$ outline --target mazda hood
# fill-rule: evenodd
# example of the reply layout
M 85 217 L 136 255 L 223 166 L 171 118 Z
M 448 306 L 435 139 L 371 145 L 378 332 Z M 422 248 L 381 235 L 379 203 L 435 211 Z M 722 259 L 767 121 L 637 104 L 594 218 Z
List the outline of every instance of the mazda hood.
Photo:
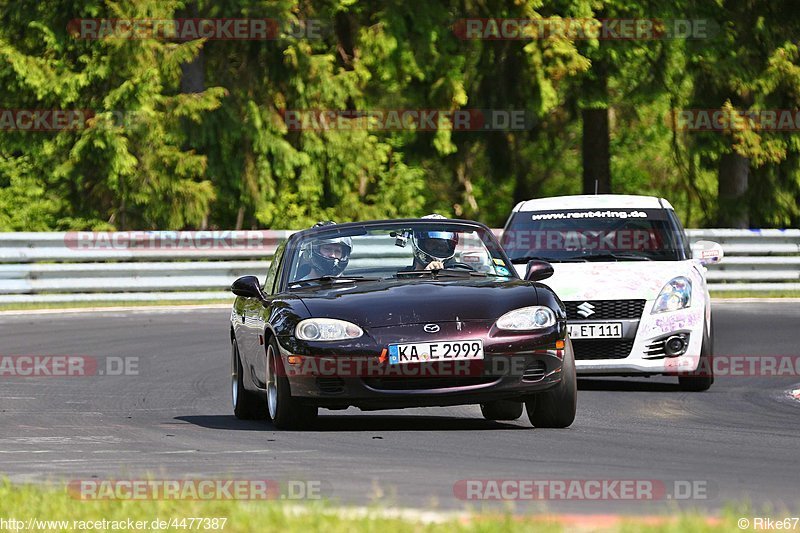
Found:
M 294 291 L 306 306 L 311 316 L 343 319 L 368 328 L 404 324 L 456 321 L 476 321 L 495 320 L 508 311 L 521 307 L 539 305 L 536 287 L 523 280 L 489 279 L 443 280 L 414 280 L 349 283 L 340 283 L 328 288 Z

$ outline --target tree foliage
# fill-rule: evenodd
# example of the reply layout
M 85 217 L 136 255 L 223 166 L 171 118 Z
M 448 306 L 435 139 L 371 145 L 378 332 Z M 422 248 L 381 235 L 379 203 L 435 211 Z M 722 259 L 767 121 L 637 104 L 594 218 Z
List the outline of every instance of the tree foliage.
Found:
M 610 192 L 664 195 L 671 200 L 689 225 L 710 225 L 745 206 L 750 226 L 800 225 L 800 134 L 796 131 L 763 131 L 753 127 L 705 133 L 675 130 L 671 116 L 682 109 L 797 110 L 800 106 L 800 17 L 791 0 L 678 0 L 670 4 L 651 0 L 437 0 L 426 2 L 327 0 L 232 0 L 223 4 L 209 0 L 43 0 L 37 3 L 0 0 L 0 110 L 74 110 L 88 113 L 85 125 L 61 131 L 17 131 L 0 128 L 0 230 L 271 228 L 302 227 L 324 218 L 342 221 L 422 215 L 432 211 L 501 225 L 515 202 L 536 196 L 579 193 L 583 188 L 582 139 L 588 109 L 607 117 L 608 154 L 584 159 L 583 166 L 608 164 Z M 556 35 L 511 39 L 464 39 L 457 29 L 465 18 L 707 20 L 714 30 L 707 37 L 683 39 L 578 39 Z M 81 39 L 74 34 L 74 19 L 170 19 L 179 18 L 267 18 L 297 25 L 316 20 L 322 32 L 315 36 L 279 35 L 273 40 Z M 529 119 L 524 130 L 457 131 L 445 123 L 437 129 L 292 129 L 284 118 L 289 110 L 336 110 L 354 112 L 393 109 L 457 111 L 468 109 L 523 110 Z M 733 154 L 746 160 L 749 177 L 746 193 L 732 205 L 723 198 L 724 159 Z

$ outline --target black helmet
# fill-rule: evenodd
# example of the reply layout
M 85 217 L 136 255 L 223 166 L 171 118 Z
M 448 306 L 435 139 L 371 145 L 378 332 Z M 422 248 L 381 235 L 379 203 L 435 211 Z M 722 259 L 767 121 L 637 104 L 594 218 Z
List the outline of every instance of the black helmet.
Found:
M 456 247 L 459 241 L 458 234 L 450 231 L 430 230 L 415 230 L 412 235 L 412 244 L 415 258 L 421 263 L 427 264 L 433 261 L 445 261 L 451 259 L 455 254 Z M 432 214 L 421 218 L 426 219 L 439 219 L 446 220 L 446 218 L 437 214 Z
M 327 239 L 318 239 L 311 243 L 311 254 L 310 261 L 313 268 L 322 275 L 333 276 L 337 276 L 341 274 L 347 266 L 352 248 L 352 241 L 350 237 L 336 237 Z M 331 257 L 327 257 L 321 253 L 321 247 L 327 245 L 339 245 L 342 251 L 341 258 Z M 319 227 L 335 225 L 335 222 L 328 221 L 316 223 L 313 227 Z

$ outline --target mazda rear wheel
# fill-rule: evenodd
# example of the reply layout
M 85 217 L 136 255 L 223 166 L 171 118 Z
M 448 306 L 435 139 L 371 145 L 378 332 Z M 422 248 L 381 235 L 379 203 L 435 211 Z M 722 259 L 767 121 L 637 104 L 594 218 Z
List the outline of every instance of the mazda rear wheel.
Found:
M 262 399 L 258 394 L 248 391 L 244 388 L 243 375 L 243 369 L 239 352 L 237 342 L 233 339 L 231 351 L 231 384 L 232 404 L 235 416 L 239 419 L 245 420 L 262 419 L 266 418 L 266 407 Z

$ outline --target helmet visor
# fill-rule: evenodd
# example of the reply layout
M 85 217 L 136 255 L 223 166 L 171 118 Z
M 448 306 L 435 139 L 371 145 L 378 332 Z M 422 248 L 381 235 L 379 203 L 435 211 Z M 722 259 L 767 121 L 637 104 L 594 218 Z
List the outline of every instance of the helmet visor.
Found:
M 449 258 L 454 255 L 457 242 L 457 238 L 455 234 L 451 232 L 437 231 L 423 232 L 417 240 L 418 247 L 424 252 L 433 257 L 440 258 Z
M 321 256 L 328 259 L 342 259 L 348 257 L 348 249 L 341 243 L 333 243 L 321 242 L 318 248 Z

